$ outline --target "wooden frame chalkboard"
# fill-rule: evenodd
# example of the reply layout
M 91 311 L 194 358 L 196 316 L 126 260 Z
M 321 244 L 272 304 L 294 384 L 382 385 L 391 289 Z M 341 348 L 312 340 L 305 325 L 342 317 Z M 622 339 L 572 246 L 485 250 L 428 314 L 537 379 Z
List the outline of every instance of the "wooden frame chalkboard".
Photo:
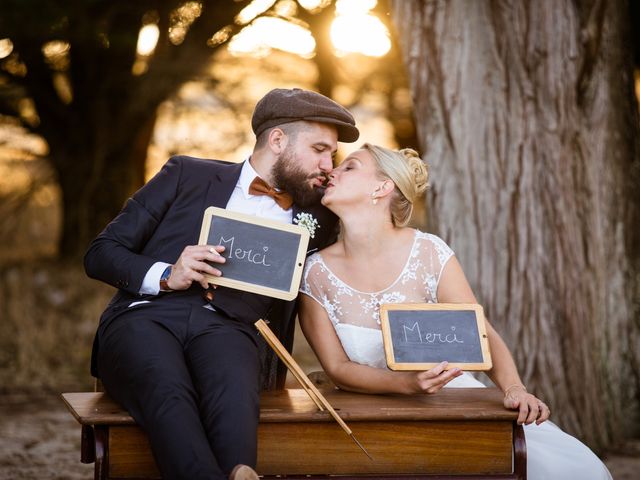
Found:
M 385 304 L 381 306 L 380 314 L 384 348 L 388 367 L 393 370 L 428 370 L 445 360 L 449 362 L 447 369 L 457 367 L 463 370 L 491 370 L 492 364 L 482 305 L 474 304 L 465 304 L 426 303 L 422 304 Z
M 293 300 L 297 295 L 309 240 L 309 231 L 303 227 L 230 211 L 215 207 L 210 207 L 205 210 L 199 240 L 199 245 L 222 245 L 226 247 L 222 254 L 226 259 L 225 264 L 211 263 L 214 267 L 222 271 L 222 277 L 205 275 L 209 283 L 286 300 Z

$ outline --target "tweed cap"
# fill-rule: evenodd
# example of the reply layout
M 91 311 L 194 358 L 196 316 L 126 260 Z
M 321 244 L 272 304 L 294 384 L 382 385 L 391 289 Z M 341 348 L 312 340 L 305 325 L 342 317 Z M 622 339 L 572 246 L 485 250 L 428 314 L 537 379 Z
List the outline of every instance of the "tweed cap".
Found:
M 251 124 L 256 137 L 269 128 L 300 120 L 323 123 L 334 125 L 337 129 L 339 142 L 355 142 L 359 136 L 359 132 L 355 125 L 355 120 L 347 109 L 325 96 L 318 93 L 297 88 L 292 89 L 274 89 L 267 93 L 256 105 L 253 115 Z

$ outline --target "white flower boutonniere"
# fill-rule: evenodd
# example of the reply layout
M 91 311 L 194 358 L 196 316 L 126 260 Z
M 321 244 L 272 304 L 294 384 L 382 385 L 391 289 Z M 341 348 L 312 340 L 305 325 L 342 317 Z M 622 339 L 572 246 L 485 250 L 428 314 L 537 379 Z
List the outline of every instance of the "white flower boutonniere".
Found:
M 320 227 L 318 221 L 311 214 L 307 213 L 298 213 L 296 217 L 292 221 L 302 227 L 306 228 L 309 232 L 311 238 L 314 238 L 316 229 Z

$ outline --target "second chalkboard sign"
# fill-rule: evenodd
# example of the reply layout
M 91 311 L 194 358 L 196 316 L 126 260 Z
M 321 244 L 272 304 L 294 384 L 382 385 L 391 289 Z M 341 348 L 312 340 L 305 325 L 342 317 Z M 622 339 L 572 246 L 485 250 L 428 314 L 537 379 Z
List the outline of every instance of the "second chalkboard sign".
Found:
M 291 300 L 297 296 L 310 233 L 305 228 L 290 224 L 283 223 L 213 207 L 208 207 L 205 212 L 198 244 L 221 245 L 226 248 L 222 254 L 227 260 L 224 264 L 211 264 L 223 272 L 221 278 L 207 275 L 207 279 L 210 283 L 287 300 Z
M 476 304 L 386 304 L 381 306 L 381 323 L 385 353 L 388 367 L 393 370 L 428 370 L 443 361 L 449 362 L 448 368 L 458 367 L 464 370 L 490 370 L 492 365 L 485 325 L 485 320 L 482 307 Z

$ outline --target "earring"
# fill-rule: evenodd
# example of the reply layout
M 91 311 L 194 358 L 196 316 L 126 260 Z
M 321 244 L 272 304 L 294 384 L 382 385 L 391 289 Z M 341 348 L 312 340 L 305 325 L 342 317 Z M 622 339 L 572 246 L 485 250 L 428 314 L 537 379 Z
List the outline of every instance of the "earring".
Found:
M 378 198 L 376 196 L 375 192 L 371 194 L 372 198 L 372 202 L 375 206 L 378 202 Z

